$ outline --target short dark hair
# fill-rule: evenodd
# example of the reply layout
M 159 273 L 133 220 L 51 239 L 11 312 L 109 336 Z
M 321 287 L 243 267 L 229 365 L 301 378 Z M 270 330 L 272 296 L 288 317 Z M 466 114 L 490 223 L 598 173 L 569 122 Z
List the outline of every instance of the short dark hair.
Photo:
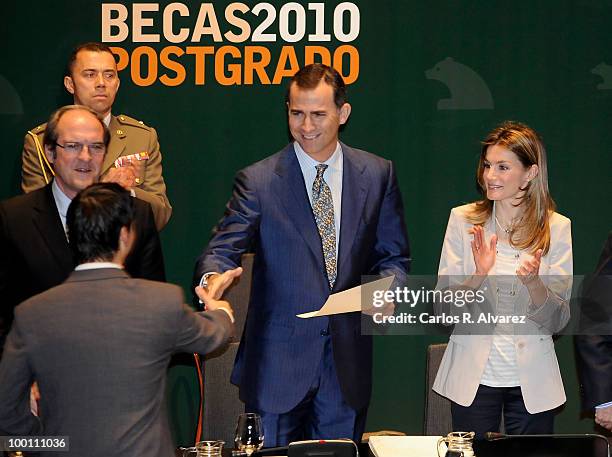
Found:
M 72 76 L 72 72 L 77 55 L 80 51 L 107 52 L 111 54 L 116 61 L 115 56 L 109 46 L 103 43 L 99 42 L 87 42 L 78 45 L 73 49 L 70 55 L 66 65 L 65 72 L 65 76 Z
M 103 140 L 106 147 L 108 147 L 110 140 L 110 132 L 99 114 L 89 107 L 82 105 L 66 105 L 53 112 L 47 122 L 43 139 L 43 146 L 48 146 L 53 151 L 55 151 L 58 135 L 57 129 L 59 121 L 66 112 L 73 110 L 81 110 L 89 112 L 97 118 L 103 128 L 104 133 Z
M 131 228 L 134 220 L 134 204 L 130 192 L 116 183 L 96 183 L 79 192 L 74 198 L 69 206 L 66 219 L 69 244 L 76 264 L 94 261 L 110 261 L 118 250 L 120 232 L 123 227 Z
M 347 101 L 347 90 L 343 79 L 339 72 L 333 68 L 320 63 L 314 63 L 302 67 L 291 79 L 287 87 L 286 96 L 286 102 L 289 103 L 290 91 L 293 84 L 303 89 L 315 89 L 320 83 L 323 80 L 333 88 L 334 101 L 337 108 L 341 108 Z

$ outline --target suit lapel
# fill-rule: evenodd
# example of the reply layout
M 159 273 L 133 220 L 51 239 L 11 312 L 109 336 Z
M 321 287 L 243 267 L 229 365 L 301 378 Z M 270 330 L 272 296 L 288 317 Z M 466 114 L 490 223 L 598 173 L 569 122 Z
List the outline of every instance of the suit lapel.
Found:
M 343 267 L 348 261 L 359 226 L 362 220 L 362 215 L 367 195 L 367 178 L 364 174 L 366 167 L 361 161 L 357 153 L 347 146 L 341 143 L 343 154 L 342 200 L 341 213 L 340 238 L 338 268 L 338 279 L 343 272 Z
M 121 156 L 126 147 L 126 134 L 124 129 L 122 129 L 120 124 L 115 116 L 112 116 L 109 124 L 110 137 L 110 141 L 100 174 L 103 174 L 112 167 L 116 159 Z
M 47 247 L 63 270 L 67 272 L 73 269 L 73 262 L 72 257 L 64 230 L 55 202 L 52 192 L 52 183 L 44 187 L 44 192 L 40 192 L 40 196 L 33 209 L 33 223 Z
M 320 238 L 306 189 L 302 173 L 292 143 L 282 151 L 275 170 L 281 181 L 281 188 L 279 193 L 279 197 L 287 214 L 289 220 L 293 222 L 299 232 L 312 252 L 316 259 L 318 264 L 324 265 L 322 247 Z

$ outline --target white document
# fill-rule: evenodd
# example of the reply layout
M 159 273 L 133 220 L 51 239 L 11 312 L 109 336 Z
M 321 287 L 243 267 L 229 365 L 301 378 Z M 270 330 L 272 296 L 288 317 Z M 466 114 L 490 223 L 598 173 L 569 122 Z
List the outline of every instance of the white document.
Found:
M 438 457 L 437 448 L 437 443 L 441 436 L 371 436 L 369 439 L 369 446 L 373 453 L 377 457 Z M 446 452 L 446 446 L 443 446 L 443 452 Z
M 299 314 L 296 316 L 300 318 L 309 318 L 337 314 L 367 310 L 372 308 L 372 299 L 374 291 L 386 291 L 390 288 L 395 276 L 393 275 L 372 282 L 330 295 L 320 310 Z M 362 296 L 370 298 L 369 302 L 364 304 L 362 309 Z

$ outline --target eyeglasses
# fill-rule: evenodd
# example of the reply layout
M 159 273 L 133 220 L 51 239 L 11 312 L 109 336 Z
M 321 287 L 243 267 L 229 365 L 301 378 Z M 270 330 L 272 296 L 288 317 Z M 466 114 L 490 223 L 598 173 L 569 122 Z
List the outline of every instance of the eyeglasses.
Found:
M 81 153 L 84 147 L 87 146 L 89 152 L 93 155 L 102 155 L 106 152 L 106 147 L 104 143 L 89 143 L 89 144 L 77 142 L 67 142 L 63 145 L 57 142 L 56 141 L 56 146 L 63 148 L 67 152 L 71 154 L 77 154 Z

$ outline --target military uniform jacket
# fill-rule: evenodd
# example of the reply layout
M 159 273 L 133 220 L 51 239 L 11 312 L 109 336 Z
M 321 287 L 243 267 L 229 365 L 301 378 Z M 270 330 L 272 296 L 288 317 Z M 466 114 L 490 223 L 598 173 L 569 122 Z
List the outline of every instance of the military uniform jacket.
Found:
M 166 188 L 162 174 L 162 159 L 156 130 L 126 115 L 112 116 L 109 124 L 110 136 L 110 142 L 101 171 L 103 177 L 113 167 L 116 159 L 120 157 L 142 152 L 147 152 L 149 157 L 144 166 L 144 176 L 140 177 L 142 182 L 134 188 L 136 197 L 149 203 L 154 213 L 156 226 L 160 230 L 165 226 L 171 216 L 172 208 L 166 194 Z M 25 136 L 22 157 L 22 190 L 27 193 L 42 187 L 52 181 L 53 173 L 44 156 L 42 147 L 46 123 L 29 131 Z M 41 145 L 41 154 L 38 153 L 37 142 Z

